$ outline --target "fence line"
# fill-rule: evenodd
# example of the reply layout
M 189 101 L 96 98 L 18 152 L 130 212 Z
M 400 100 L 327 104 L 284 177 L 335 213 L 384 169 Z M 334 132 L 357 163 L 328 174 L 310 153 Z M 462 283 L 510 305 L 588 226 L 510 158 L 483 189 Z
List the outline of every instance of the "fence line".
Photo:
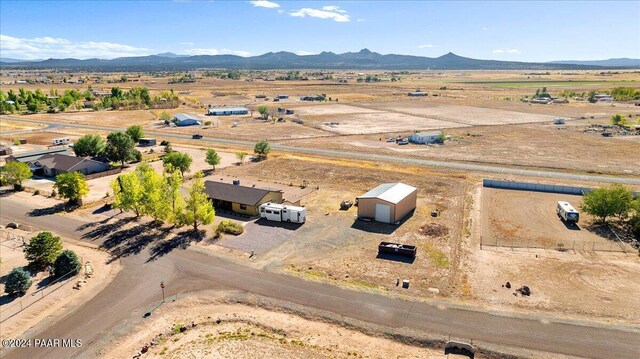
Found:
M 575 195 L 584 195 L 593 190 L 590 188 L 584 187 L 557 185 L 553 185 L 512 181 L 483 179 L 483 187 L 502 189 L 508 189 L 525 191 L 529 191 Z M 637 198 L 640 194 L 637 192 L 632 192 L 633 196 Z
M 606 242 L 592 241 L 568 240 L 559 240 L 552 244 L 546 244 L 536 240 L 512 240 L 500 239 L 496 238 L 488 242 L 481 236 L 480 249 L 486 247 L 520 249 L 539 249 L 565 251 L 581 251 L 604 252 L 618 252 L 622 253 L 633 252 L 633 248 L 627 243 L 620 241 L 615 241 L 611 240 Z
M 4 306 L 1 311 L 1 317 L 0 324 L 20 313 L 56 291 L 65 285 L 72 282 L 71 280 L 65 281 L 66 279 L 70 279 L 80 274 L 84 268 L 84 264 L 79 272 L 75 274 L 71 271 L 43 287 L 30 294 L 26 299 L 23 297 L 17 302 Z M 8 316 L 6 312 L 14 312 Z M 49 292 L 45 292 L 50 289 L 52 289 Z

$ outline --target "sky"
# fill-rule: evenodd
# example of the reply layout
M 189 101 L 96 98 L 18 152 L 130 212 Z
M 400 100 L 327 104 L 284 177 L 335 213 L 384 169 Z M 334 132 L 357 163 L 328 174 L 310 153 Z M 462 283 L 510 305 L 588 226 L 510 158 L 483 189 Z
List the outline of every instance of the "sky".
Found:
M 331 51 L 337 53 L 356 52 L 364 48 L 384 54 L 389 53 L 436 57 L 452 52 L 458 55 L 475 58 L 517 61 L 594 60 L 623 57 L 640 58 L 640 1 L 533 2 L 427 1 L 195 1 L 23 1 L 1 0 L 0 5 L 0 57 L 21 59 L 74 58 L 109 58 L 155 54 L 169 52 L 188 55 L 207 54 L 231 54 L 250 56 L 271 52 L 288 51 L 303 55 Z

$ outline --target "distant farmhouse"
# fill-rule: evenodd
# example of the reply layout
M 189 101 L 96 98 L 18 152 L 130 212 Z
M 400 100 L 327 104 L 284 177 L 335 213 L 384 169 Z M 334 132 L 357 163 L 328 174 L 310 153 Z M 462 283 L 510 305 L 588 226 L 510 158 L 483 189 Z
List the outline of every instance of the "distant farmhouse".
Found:
M 436 143 L 440 142 L 440 133 L 438 132 L 427 132 L 429 133 L 421 132 L 411 134 L 408 138 L 409 143 L 420 144 L 427 144 Z
M 408 96 L 415 97 L 424 97 L 428 96 L 428 93 L 426 92 L 422 92 L 420 88 L 417 88 L 416 91 L 408 93 Z
M 323 95 L 307 95 L 305 96 L 301 96 L 300 99 L 302 101 L 323 101 L 327 98 Z
M 174 116 L 173 121 L 177 126 L 182 126 L 201 125 L 202 123 L 197 117 L 190 115 L 182 113 L 179 113 Z
M 212 116 L 222 116 L 241 115 L 245 115 L 249 114 L 249 110 L 247 108 L 241 107 L 230 107 L 228 108 L 225 107 L 221 108 L 209 108 L 207 114 L 207 115 Z
M 14 161 L 31 164 L 33 162 L 46 155 L 57 154 L 71 154 L 72 152 L 70 148 L 59 147 L 57 148 L 44 150 L 31 152 L 26 152 L 17 154 L 13 154 L 6 158 L 6 163 Z

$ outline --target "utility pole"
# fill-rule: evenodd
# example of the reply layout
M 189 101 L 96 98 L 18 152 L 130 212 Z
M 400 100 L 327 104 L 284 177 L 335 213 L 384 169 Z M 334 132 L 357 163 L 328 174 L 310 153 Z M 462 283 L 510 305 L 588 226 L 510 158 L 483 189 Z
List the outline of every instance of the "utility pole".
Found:
M 165 289 L 164 281 L 161 281 L 160 285 L 162 292 L 162 301 L 164 304 L 165 300 L 165 296 L 164 287 Z

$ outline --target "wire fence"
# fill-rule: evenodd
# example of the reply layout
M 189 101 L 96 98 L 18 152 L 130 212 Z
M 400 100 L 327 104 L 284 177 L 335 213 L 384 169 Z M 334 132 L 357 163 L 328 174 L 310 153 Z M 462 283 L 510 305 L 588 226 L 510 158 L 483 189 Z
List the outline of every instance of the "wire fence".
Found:
M 636 250 L 628 243 L 617 240 L 587 241 L 575 240 L 558 240 L 551 242 L 532 239 L 525 240 L 521 239 L 504 239 L 496 238 L 488 239 L 481 237 L 480 249 L 485 249 L 484 247 L 502 248 L 521 249 L 539 249 L 565 251 L 600 252 L 612 252 L 631 253 Z

